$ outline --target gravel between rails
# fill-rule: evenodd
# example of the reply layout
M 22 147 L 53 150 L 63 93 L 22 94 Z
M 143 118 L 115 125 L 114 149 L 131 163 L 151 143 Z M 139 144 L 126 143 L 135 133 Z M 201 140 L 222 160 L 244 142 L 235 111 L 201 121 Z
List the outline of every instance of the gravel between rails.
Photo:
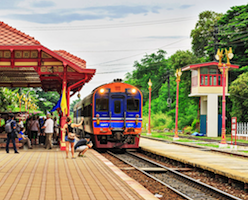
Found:
M 105 157 L 129 176 L 138 182 L 151 192 L 151 193 L 155 195 L 156 194 L 162 195 L 162 197 L 158 199 L 163 200 L 182 200 L 185 198 L 183 198 L 169 189 L 163 185 L 159 183 L 135 169 L 132 170 L 125 170 L 131 167 L 118 159 L 112 156 L 107 153 L 103 153 L 100 155 L 102 155 Z
M 211 173 L 205 172 L 201 170 L 196 169 L 196 171 L 180 172 L 188 176 L 207 184 L 216 188 L 223 191 L 233 195 L 239 198 L 246 200 L 248 200 L 248 193 L 243 190 L 244 189 L 239 188 L 239 183 L 234 183 L 230 184 L 224 179 L 220 177 L 213 177 L 215 176 Z M 156 159 L 150 157 L 142 153 L 137 153 L 137 155 L 142 156 L 145 158 L 151 159 L 152 160 L 167 167 L 172 168 L 181 168 L 186 166 L 182 165 L 181 165 L 176 162 L 171 161 L 173 160 L 168 159 L 164 161 L 160 161 Z

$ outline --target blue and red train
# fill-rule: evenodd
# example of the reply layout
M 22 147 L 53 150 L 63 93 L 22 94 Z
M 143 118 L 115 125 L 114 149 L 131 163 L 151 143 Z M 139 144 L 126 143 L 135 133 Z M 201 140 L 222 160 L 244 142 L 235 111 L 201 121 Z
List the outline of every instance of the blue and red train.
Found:
M 141 91 L 137 88 L 131 85 L 124 83 L 122 83 L 120 79 L 116 79 L 111 83 L 102 85 L 94 89 L 92 93 L 79 102 L 74 107 L 74 122 L 78 123 L 83 115 L 84 121 L 82 129 L 83 134 L 90 134 L 94 144 L 95 148 L 108 148 L 106 149 L 117 148 L 125 149 L 132 148 L 138 148 L 140 135 L 142 128 L 142 113 L 143 97 Z

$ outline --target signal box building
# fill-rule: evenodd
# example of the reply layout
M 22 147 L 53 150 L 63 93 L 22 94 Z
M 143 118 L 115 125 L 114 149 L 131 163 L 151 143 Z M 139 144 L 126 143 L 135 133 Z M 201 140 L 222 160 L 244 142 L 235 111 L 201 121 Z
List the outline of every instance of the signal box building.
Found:
M 200 133 L 204 133 L 209 137 L 216 137 L 221 134 L 222 116 L 218 114 L 218 97 L 223 95 L 223 89 L 222 74 L 218 66 L 218 62 L 209 62 L 207 63 L 195 64 L 187 66 L 181 69 L 184 71 L 191 70 L 191 94 L 188 95 L 191 97 L 200 97 Z M 226 70 L 226 81 L 225 94 L 228 95 L 228 70 Z M 229 71 L 231 69 L 240 68 L 236 65 L 230 65 Z

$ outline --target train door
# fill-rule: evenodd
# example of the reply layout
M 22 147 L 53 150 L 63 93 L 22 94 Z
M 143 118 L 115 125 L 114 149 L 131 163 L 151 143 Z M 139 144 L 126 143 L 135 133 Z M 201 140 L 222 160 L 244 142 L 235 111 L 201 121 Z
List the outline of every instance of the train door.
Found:
M 124 98 L 112 98 L 111 101 L 111 105 L 112 117 L 114 118 L 123 118 L 124 116 L 124 102 L 125 104 Z M 122 119 L 118 119 L 120 120 Z

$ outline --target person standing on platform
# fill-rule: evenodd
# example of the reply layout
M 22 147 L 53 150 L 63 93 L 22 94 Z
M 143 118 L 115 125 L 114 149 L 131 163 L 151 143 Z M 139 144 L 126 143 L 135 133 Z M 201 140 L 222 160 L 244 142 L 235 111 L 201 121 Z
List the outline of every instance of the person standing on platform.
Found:
M 86 139 L 82 139 L 77 142 L 74 148 L 75 151 L 78 152 L 79 152 L 78 157 L 84 157 L 87 150 L 93 146 L 92 142 L 90 140 L 90 135 L 86 135 L 85 138 Z
M 39 144 L 44 144 L 45 146 L 45 136 L 44 129 L 41 128 L 44 126 L 45 121 L 45 117 L 40 117 L 39 122 L 40 129 Z
M 15 140 L 16 136 L 15 130 L 16 128 L 16 121 L 14 119 L 14 115 L 12 114 L 9 115 L 9 120 L 6 121 L 5 130 L 7 132 L 7 136 L 6 149 L 6 153 L 9 153 L 9 146 L 10 140 L 12 140 L 14 151 L 15 153 L 19 153 L 16 148 Z M 10 130 L 6 130 L 7 129 L 6 125 L 7 127 L 7 123 L 10 123 L 10 126 L 8 126 Z
M 33 145 L 34 145 L 38 144 L 36 142 L 38 134 L 39 128 L 39 124 L 38 120 L 36 116 L 33 116 L 33 119 L 31 123 L 31 140 Z
M 74 153 L 74 144 L 76 136 L 77 135 L 73 132 L 73 128 L 81 126 L 83 122 L 84 118 L 82 116 L 81 120 L 82 119 L 80 123 L 78 124 L 76 124 L 72 123 L 72 121 L 70 117 L 67 117 L 66 122 L 66 123 L 63 128 L 63 131 L 65 135 L 66 149 L 66 158 L 68 158 L 69 150 L 69 144 L 71 147 L 71 151 L 73 160 L 75 158 Z
M 44 148 L 48 149 L 52 149 L 52 139 L 53 133 L 54 123 L 53 119 L 50 118 L 50 114 L 45 115 L 47 116 L 47 118 L 43 127 L 42 128 L 46 130 L 44 130 L 46 137 L 45 147 Z

